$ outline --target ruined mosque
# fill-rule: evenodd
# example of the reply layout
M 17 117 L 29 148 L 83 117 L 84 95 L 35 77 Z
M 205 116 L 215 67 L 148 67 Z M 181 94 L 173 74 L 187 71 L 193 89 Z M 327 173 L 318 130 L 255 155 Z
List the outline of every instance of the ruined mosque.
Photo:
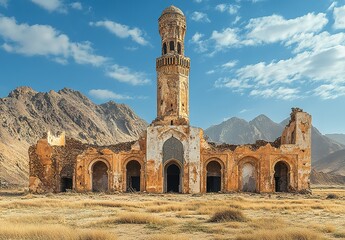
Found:
M 111 146 L 93 146 L 71 139 L 65 139 L 65 134 L 55 137 L 49 133 L 29 149 L 30 164 L 30 176 L 29 185 L 31 192 L 39 193 L 50 192 L 62 192 L 70 189 L 77 192 L 132 192 L 165 193 L 169 192 L 184 193 L 232 192 L 255 192 L 260 193 L 283 192 L 301 192 L 310 190 L 311 152 L 311 116 L 307 113 L 298 108 L 292 108 L 290 121 L 282 133 L 280 138 L 273 142 L 258 141 L 254 144 L 239 145 L 219 144 L 208 142 L 204 136 L 202 129 L 190 126 L 189 121 L 189 81 L 190 59 L 184 55 L 184 41 L 186 30 L 186 19 L 182 11 L 178 7 L 170 6 L 164 10 L 159 18 L 159 32 L 162 41 L 161 56 L 156 59 L 157 83 L 157 116 L 137 141 L 126 143 L 121 143 Z

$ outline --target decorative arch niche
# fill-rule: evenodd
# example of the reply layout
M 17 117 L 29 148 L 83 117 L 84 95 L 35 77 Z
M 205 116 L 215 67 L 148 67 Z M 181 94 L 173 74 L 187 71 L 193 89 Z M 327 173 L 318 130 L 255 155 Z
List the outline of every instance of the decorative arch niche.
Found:
M 169 160 L 173 159 L 177 160 L 183 167 L 184 159 L 184 153 L 183 144 L 178 139 L 173 136 L 164 142 L 163 147 L 163 164 Z

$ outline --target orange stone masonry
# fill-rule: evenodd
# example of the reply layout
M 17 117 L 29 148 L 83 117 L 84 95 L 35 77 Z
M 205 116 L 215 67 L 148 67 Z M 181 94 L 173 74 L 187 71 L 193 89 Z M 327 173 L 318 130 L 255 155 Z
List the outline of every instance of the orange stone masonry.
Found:
M 189 125 L 189 81 L 190 59 L 184 56 L 184 39 L 186 31 L 186 21 L 183 12 L 174 6 L 170 6 L 164 10 L 159 19 L 159 31 L 162 41 L 162 56 L 156 59 L 157 81 L 157 117 L 137 141 L 107 146 L 99 146 L 82 143 L 74 139 L 70 139 L 63 133 L 59 136 L 55 137 L 50 133 L 29 149 L 30 164 L 30 178 L 29 185 L 30 191 L 34 193 L 57 192 L 72 190 L 79 192 L 87 192 L 91 191 L 100 192 L 128 192 L 137 191 L 155 193 L 173 192 L 186 193 L 231 192 L 235 191 L 265 193 L 276 192 L 310 192 L 311 154 L 311 115 L 298 108 L 292 109 L 290 122 L 285 128 L 281 136 L 273 143 L 258 141 L 254 144 L 241 145 L 217 144 L 209 142 L 204 138 L 203 130 Z

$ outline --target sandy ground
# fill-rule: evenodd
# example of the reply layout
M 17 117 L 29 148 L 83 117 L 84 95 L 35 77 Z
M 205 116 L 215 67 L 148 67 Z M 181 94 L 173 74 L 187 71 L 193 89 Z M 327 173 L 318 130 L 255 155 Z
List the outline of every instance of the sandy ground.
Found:
M 304 239 L 345 239 L 345 187 L 319 187 L 313 189 L 313 195 L 285 194 L 248 194 L 240 193 L 218 194 L 150 194 L 144 193 L 112 194 L 97 193 L 82 194 L 74 193 L 33 195 L 17 190 L 0 190 L 0 205 L 1 221 L 7 226 L 12 226 L 15 233 L 16 228 L 26 229 L 33 225 L 39 228 L 49 228 L 53 226 L 63 226 L 73 230 L 96 229 L 114 237 L 116 239 L 265 239 L 261 236 L 268 235 L 272 239 L 280 239 L 279 234 L 299 232 L 308 236 Z M 246 220 L 238 221 L 210 222 L 210 218 L 217 212 L 223 212 L 230 209 L 242 213 Z M 9 229 L 0 229 L 0 240 L 2 234 L 9 234 Z M 337 198 L 326 199 L 331 194 Z M 17 235 L 14 239 L 21 239 Z

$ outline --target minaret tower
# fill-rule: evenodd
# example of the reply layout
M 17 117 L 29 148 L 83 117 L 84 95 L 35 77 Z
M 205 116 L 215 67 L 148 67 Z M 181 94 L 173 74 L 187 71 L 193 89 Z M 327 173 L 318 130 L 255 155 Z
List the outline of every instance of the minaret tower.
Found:
M 162 41 L 162 56 L 156 59 L 157 83 L 157 117 L 153 124 L 156 125 L 189 125 L 189 79 L 190 59 L 184 56 L 184 41 L 186 30 L 186 19 L 182 11 L 178 8 L 174 6 L 170 6 L 163 11 L 159 19 L 159 31 Z

